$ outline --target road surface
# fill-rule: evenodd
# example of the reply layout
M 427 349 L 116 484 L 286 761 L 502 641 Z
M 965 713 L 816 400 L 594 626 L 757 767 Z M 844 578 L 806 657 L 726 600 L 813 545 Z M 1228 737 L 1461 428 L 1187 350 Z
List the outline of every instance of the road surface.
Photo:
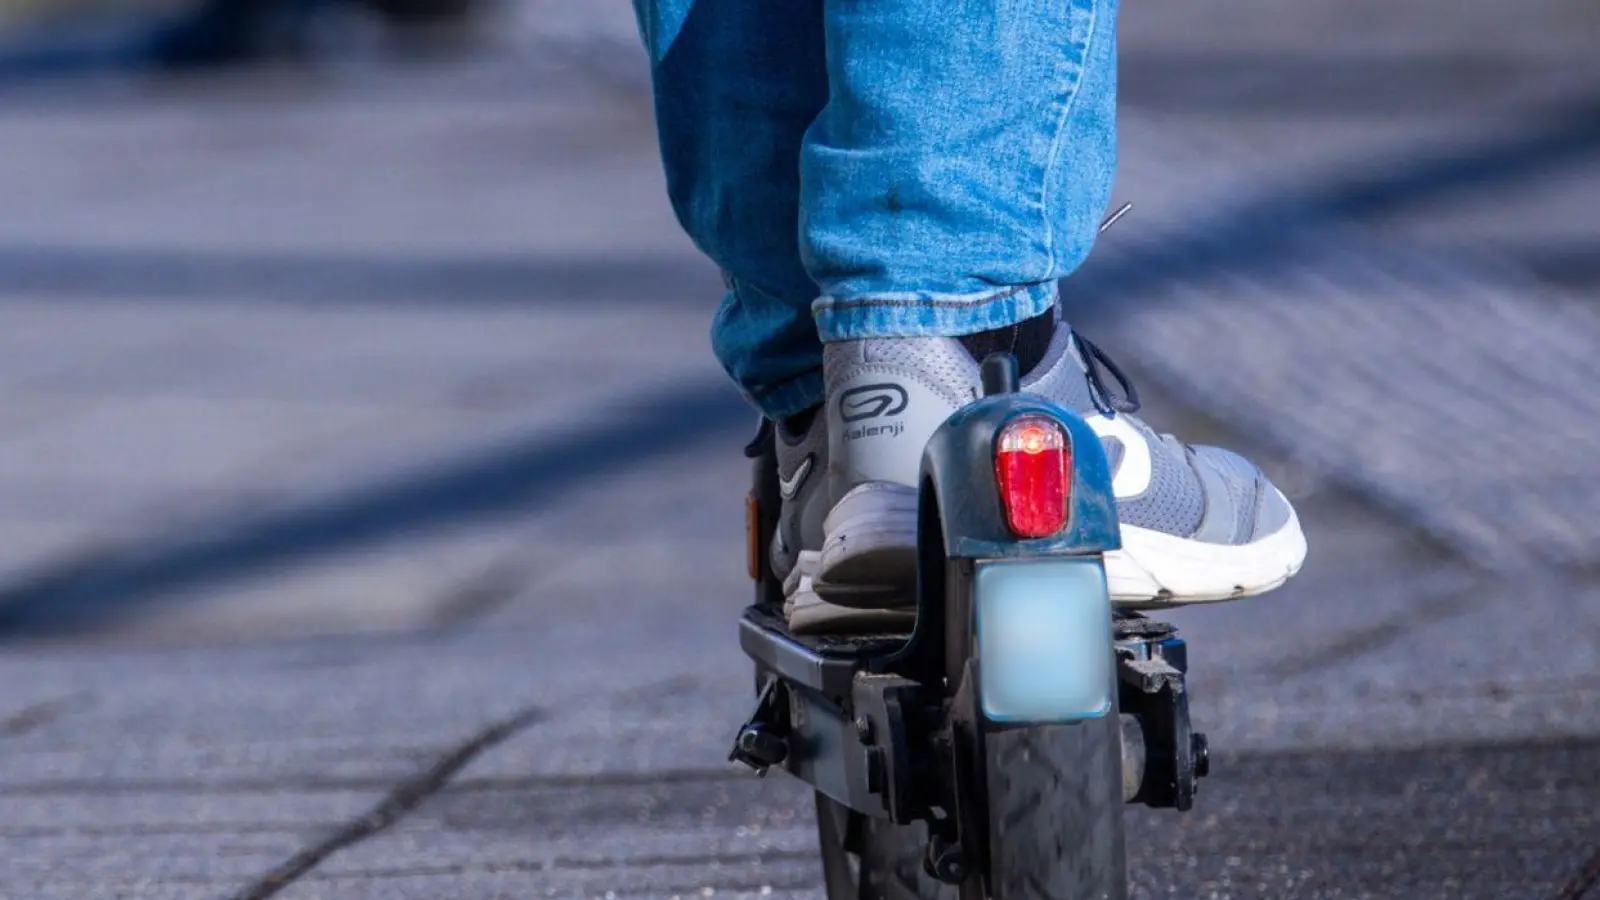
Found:
M 0 896 L 26 898 L 820 897 L 808 799 L 785 779 L 756 780 L 725 762 L 726 742 L 749 700 L 732 624 L 743 600 L 740 445 L 752 424 L 709 357 L 705 331 L 720 282 L 677 231 L 666 207 L 624 9 L 560 18 L 561 4 L 531 4 L 479 57 L 169 81 L 100 78 L 15 84 L 0 92 L 0 732 Z M 1384 41 L 1317 6 L 1271 13 L 1240 0 L 1207 15 L 1168 3 L 1127 9 L 1122 197 L 1137 204 L 1073 287 L 1072 316 L 1135 374 L 1155 425 L 1259 457 L 1300 508 L 1313 551 L 1301 578 L 1274 596 L 1175 616 L 1193 646 L 1195 715 L 1216 752 L 1194 813 L 1130 813 L 1140 898 L 1570 898 L 1600 896 L 1600 599 L 1594 410 L 1600 122 L 1588 7 L 1551 1 L 1490 41 L 1488 9 L 1467 5 L 1443 27 L 1418 3 L 1386 24 Z

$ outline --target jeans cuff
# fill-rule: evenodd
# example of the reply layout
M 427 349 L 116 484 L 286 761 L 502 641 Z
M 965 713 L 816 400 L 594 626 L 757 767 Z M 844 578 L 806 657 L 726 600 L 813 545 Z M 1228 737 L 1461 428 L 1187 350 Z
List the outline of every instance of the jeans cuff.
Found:
M 769 418 L 775 420 L 794 415 L 824 402 L 825 392 L 822 370 L 819 366 L 763 390 L 747 394 L 747 399 Z
M 815 301 L 812 308 L 820 337 L 824 342 L 901 337 L 961 336 L 1009 326 L 1041 314 L 1057 303 L 1058 283 L 1053 281 L 1013 287 L 976 294 L 897 293 L 847 298 L 824 296 Z

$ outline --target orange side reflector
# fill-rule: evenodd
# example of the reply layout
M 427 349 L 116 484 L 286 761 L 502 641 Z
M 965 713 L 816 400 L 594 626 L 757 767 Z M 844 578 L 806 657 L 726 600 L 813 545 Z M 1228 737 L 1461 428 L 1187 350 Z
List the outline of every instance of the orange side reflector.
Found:
M 759 504 L 754 492 L 747 494 L 745 505 L 747 538 L 747 564 L 749 577 L 754 581 L 760 579 L 760 527 Z

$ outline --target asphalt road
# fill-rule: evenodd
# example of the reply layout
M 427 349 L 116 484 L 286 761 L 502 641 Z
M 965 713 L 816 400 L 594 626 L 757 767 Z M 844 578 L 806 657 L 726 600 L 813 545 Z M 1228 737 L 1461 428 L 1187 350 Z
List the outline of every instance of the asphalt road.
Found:
M 704 333 L 719 281 L 673 228 L 621 8 L 529 4 L 477 59 L 244 72 L 201 82 L 92 77 L 0 89 L 0 754 L 0 898 L 820 897 L 809 802 L 793 782 L 753 779 L 725 762 L 726 744 L 749 699 L 732 623 L 743 602 L 740 445 L 752 424 L 710 360 Z M 1600 896 L 1600 656 L 1592 411 L 1597 166 L 1587 8 L 1550 1 L 1497 31 L 1498 7 L 1385 13 L 1384 41 L 1316 4 L 1275 18 L 1241 0 L 1201 14 L 1154 4 L 1127 9 L 1122 195 L 1137 204 L 1074 289 L 1072 315 L 1135 374 L 1155 426 L 1258 457 L 1299 507 L 1313 550 L 1305 573 L 1277 595 L 1174 616 L 1193 646 L 1195 718 L 1215 748 L 1215 771 L 1192 814 L 1130 811 L 1137 895 L 1152 898 L 1574 898 Z

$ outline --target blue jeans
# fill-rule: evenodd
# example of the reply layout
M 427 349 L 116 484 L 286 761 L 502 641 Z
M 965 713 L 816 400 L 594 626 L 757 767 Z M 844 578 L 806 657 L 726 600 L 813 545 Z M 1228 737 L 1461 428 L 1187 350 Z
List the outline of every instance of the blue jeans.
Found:
M 1079 266 L 1091 249 L 1115 177 L 1116 0 L 634 0 L 652 66 L 656 115 L 670 198 L 678 218 L 696 245 L 722 268 L 729 290 L 712 326 L 712 348 L 746 396 L 771 417 L 787 416 L 822 402 L 821 342 L 879 337 L 971 334 L 1015 323 L 1044 312 L 1056 301 L 1056 282 Z

